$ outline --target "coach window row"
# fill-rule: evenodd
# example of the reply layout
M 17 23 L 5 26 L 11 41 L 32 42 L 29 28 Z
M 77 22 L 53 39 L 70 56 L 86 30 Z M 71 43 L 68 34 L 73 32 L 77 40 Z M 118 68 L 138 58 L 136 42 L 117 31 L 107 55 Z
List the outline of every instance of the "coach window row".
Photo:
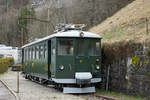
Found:
M 27 48 L 25 48 L 24 53 L 24 60 L 31 60 L 42 59 L 46 59 L 47 57 L 47 49 L 46 44 L 43 45 L 35 46 Z

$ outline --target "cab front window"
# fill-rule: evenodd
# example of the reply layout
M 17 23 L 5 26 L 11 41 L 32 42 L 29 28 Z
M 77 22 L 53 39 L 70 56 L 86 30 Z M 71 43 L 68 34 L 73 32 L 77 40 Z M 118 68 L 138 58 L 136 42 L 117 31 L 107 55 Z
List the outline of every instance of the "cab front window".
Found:
M 100 42 L 98 41 L 89 41 L 88 46 L 88 55 L 91 56 L 99 56 L 100 54 Z
M 78 42 L 78 46 L 77 55 L 80 56 L 84 56 L 84 40 L 79 40 Z
M 67 55 L 72 56 L 73 54 L 74 49 L 73 44 L 73 40 L 59 40 L 58 43 L 58 55 Z

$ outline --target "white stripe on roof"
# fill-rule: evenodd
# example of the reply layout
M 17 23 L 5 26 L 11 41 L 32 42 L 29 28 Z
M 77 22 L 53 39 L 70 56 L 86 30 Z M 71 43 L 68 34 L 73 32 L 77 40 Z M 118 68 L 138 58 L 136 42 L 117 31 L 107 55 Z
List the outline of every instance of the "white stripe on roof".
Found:
M 96 34 L 89 32 L 75 30 L 71 30 L 69 31 L 63 32 L 59 32 L 48 36 L 37 40 L 28 44 L 27 44 L 23 46 L 22 47 L 22 48 L 35 44 L 45 40 L 47 40 L 54 37 L 80 37 L 80 33 L 83 32 L 84 33 L 84 37 L 87 38 L 101 38 L 101 36 L 100 36 L 97 34 Z

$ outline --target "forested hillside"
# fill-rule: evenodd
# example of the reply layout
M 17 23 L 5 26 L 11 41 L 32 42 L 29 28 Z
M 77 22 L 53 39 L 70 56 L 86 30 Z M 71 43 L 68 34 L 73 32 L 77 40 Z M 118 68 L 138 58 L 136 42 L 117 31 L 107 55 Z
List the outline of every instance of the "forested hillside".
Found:
M 24 7 L 28 2 L 29 1 L 21 0 L 0 0 L 0 44 L 3 44 L 15 46 L 19 46 L 20 42 L 20 36 L 17 24 L 18 20 L 18 18 L 17 20 L 20 8 Z
M 88 29 L 98 24 L 104 20 L 108 17 L 111 16 L 119 10 L 127 5 L 133 1 L 134 0 L 108 0 L 110 1 L 102 0 L 46 0 L 43 2 L 42 2 L 43 0 L 39 0 L 39 5 L 35 7 L 36 15 L 37 18 L 44 20 L 49 20 L 49 22 L 48 23 L 44 22 L 35 21 L 31 24 L 30 25 L 30 33 L 37 37 L 42 37 L 49 34 L 52 34 L 55 26 L 59 23 L 66 23 L 83 24 L 87 24 L 88 27 L 86 28 Z M 38 4 L 38 3 L 34 3 L 37 4 Z M 49 11 L 48 9 L 49 7 Z M 48 26 L 48 30 L 47 28 Z
M 40 38 L 53 33 L 55 26 L 60 23 L 67 23 L 82 24 L 86 24 L 88 25 L 87 29 L 99 24 L 100 23 L 108 17 L 112 16 L 114 14 L 122 8 L 133 2 L 135 0 L 83 0 L 1 0 L 0 3 L 0 24 L 1 24 L 0 28 L 0 32 L 1 36 L 0 43 L 2 43 L 8 45 L 12 45 L 16 46 L 20 45 L 21 33 L 22 32 L 23 34 L 24 44 L 32 41 L 36 38 Z

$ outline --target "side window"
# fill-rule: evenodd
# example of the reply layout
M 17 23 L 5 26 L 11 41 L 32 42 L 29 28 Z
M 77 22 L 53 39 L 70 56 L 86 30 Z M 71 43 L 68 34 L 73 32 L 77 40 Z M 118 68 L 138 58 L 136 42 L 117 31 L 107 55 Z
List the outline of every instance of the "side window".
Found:
M 78 42 L 78 46 L 77 55 L 80 56 L 84 56 L 84 40 L 79 40 Z
M 24 48 L 24 62 L 25 60 L 25 52 L 26 52 Z
M 29 57 L 31 58 L 29 58 L 31 61 L 32 50 L 30 47 L 30 52 Z
M 30 48 L 28 48 L 28 60 L 30 60 Z
M 44 44 L 43 49 L 43 57 L 45 60 L 46 56 L 46 52 L 47 48 L 46 50 L 46 44 Z
M 43 45 L 41 45 L 40 53 L 41 57 L 42 60 L 44 58 L 43 54 L 44 48 L 43 50 Z
M 53 56 L 56 55 L 56 51 L 55 47 L 52 47 L 52 54 Z
M 73 40 L 59 40 L 58 43 L 58 55 L 73 55 L 74 48 L 73 45 Z M 53 51 L 52 50 L 52 52 L 53 52 Z
M 39 59 L 39 48 L 40 47 L 36 46 L 36 59 Z
M 35 48 L 33 46 L 32 51 L 33 49 L 32 53 L 33 61 L 35 58 Z
M 26 49 L 26 62 L 28 59 L 28 49 Z
M 45 60 L 47 58 L 48 52 L 47 53 L 48 49 L 47 51 L 47 45 L 45 43 Z
M 35 46 L 35 59 L 37 59 L 37 55 L 36 57 L 37 53 L 37 46 Z
M 54 41 L 51 41 L 51 48 L 52 52 L 51 50 L 52 54 L 51 52 L 52 56 L 56 55 L 56 50 L 54 45 Z
M 33 52 L 33 48 L 31 47 L 30 59 L 32 60 L 33 58 L 33 54 L 32 56 Z
M 41 45 L 39 45 L 39 59 L 41 59 Z

